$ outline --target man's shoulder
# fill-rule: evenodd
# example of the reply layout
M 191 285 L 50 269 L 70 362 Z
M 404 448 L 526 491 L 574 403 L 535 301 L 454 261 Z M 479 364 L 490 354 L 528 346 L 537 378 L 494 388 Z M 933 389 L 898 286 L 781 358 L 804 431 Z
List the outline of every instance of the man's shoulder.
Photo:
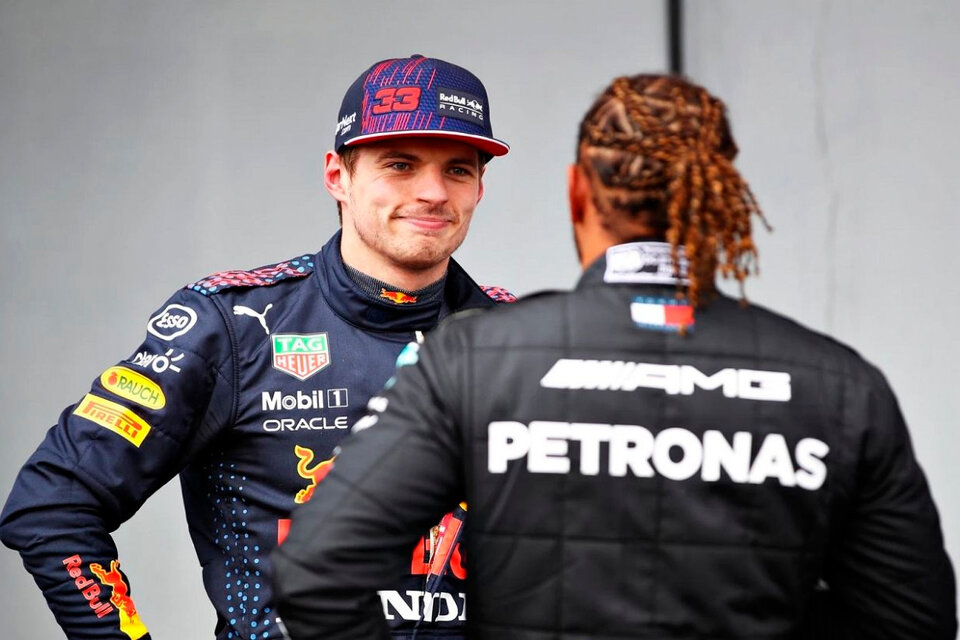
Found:
M 214 273 L 188 284 L 184 288 L 198 293 L 205 296 L 217 295 L 229 290 L 246 289 L 257 287 L 269 287 L 286 280 L 303 278 L 311 274 L 316 268 L 316 256 L 308 254 L 303 254 L 293 258 L 255 268 L 250 270 L 227 270 Z
M 743 316 L 741 321 L 743 328 L 751 334 L 750 341 L 765 354 L 777 353 L 793 364 L 823 371 L 830 371 L 871 384 L 886 384 L 882 373 L 854 347 L 827 333 L 812 327 L 799 320 L 755 303 L 744 306 L 730 300 L 727 306 L 729 313 Z
M 490 299 L 499 304 L 516 302 L 519 299 L 515 295 L 505 288 L 493 285 L 479 285 L 480 288 Z
M 497 336 L 517 336 L 521 332 L 528 334 L 533 327 L 547 331 L 545 319 L 556 315 L 556 310 L 572 292 L 566 291 L 541 291 L 518 298 L 512 294 L 506 293 L 511 297 L 510 304 L 496 304 L 494 308 L 462 311 L 443 321 L 438 329 L 443 329 L 445 334 L 465 338 L 472 342 L 479 338 L 485 343 Z

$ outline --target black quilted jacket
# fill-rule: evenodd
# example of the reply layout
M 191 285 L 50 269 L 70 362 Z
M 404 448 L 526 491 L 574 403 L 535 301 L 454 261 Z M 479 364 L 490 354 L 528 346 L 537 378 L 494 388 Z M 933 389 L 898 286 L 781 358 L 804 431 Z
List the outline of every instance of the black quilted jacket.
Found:
M 280 612 L 293 638 L 369 638 L 383 633 L 373 593 L 422 529 L 464 497 L 467 501 L 468 629 L 472 637 L 498 639 L 745 638 L 840 637 L 844 638 L 953 639 L 957 631 L 954 576 L 943 546 L 938 515 L 893 394 L 881 374 L 850 349 L 772 312 L 721 297 L 693 315 L 676 293 L 661 244 L 622 245 L 588 270 L 573 293 L 544 294 L 496 310 L 453 320 L 431 336 L 375 408 L 386 410 L 361 422 L 312 501 L 295 514 L 288 541 L 273 555 Z

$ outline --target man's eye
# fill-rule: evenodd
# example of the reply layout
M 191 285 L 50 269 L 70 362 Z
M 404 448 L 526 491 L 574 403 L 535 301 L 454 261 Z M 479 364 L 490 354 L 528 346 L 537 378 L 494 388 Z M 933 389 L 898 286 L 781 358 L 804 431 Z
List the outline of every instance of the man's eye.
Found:
M 455 175 L 459 176 L 468 177 L 472 175 L 472 171 L 464 167 L 452 167 L 450 171 Z
M 389 164 L 389 168 L 399 171 L 404 171 L 409 170 L 411 166 L 410 163 L 406 162 L 396 161 L 398 162 L 393 162 Z

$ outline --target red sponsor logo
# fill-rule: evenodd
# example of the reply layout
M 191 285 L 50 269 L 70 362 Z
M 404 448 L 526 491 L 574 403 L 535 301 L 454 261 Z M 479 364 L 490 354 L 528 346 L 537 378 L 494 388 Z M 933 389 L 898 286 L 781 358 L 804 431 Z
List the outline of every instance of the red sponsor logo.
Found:
M 392 112 L 406 112 L 416 110 L 419 106 L 421 94 L 421 88 L 408 86 L 399 88 L 393 87 L 387 87 L 379 89 L 374 95 L 374 99 L 371 112 L 376 115 L 380 115 Z
M 99 619 L 115 610 L 110 603 L 100 601 L 101 588 L 91 579 L 83 575 L 82 568 L 82 559 L 78 554 L 73 556 L 63 559 L 62 563 L 65 567 L 70 577 L 74 579 L 74 582 L 77 588 L 82 594 L 96 614 Z
M 129 588 L 124 579 L 119 569 L 119 560 L 110 560 L 110 571 L 105 571 L 101 565 L 97 563 L 90 563 L 90 569 L 97 577 L 103 585 L 111 587 L 112 591 L 110 601 L 122 611 L 132 618 L 137 613 L 136 608 L 132 599 L 129 595 Z
M 448 571 L 461 580 L 466 579 L 466 570 L 459 540 L 460 529 L 464 520 L 453 513 L 447 513 L 439 524 L 431 529 L 428 536 L 424 536 L 414 549 L 410 571 L 412 575 L 426 575 L 430 578 L 439 578 Z

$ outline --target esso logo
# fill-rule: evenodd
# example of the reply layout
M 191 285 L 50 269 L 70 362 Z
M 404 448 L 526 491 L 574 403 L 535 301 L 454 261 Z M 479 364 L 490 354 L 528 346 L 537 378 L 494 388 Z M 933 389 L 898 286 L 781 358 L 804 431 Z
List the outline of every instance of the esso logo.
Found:
M 188 316 L 165 313 L 155 325 L 159 328 L 183 329 L 191 320 Z
M 149 333 L 164 340 L 169 341 L 188 332 L 195 324 L 197 320 L 197 313 L 188 307 L 177 304 L 170 304 L 160 313 L 149 320 L 147 327 Z

